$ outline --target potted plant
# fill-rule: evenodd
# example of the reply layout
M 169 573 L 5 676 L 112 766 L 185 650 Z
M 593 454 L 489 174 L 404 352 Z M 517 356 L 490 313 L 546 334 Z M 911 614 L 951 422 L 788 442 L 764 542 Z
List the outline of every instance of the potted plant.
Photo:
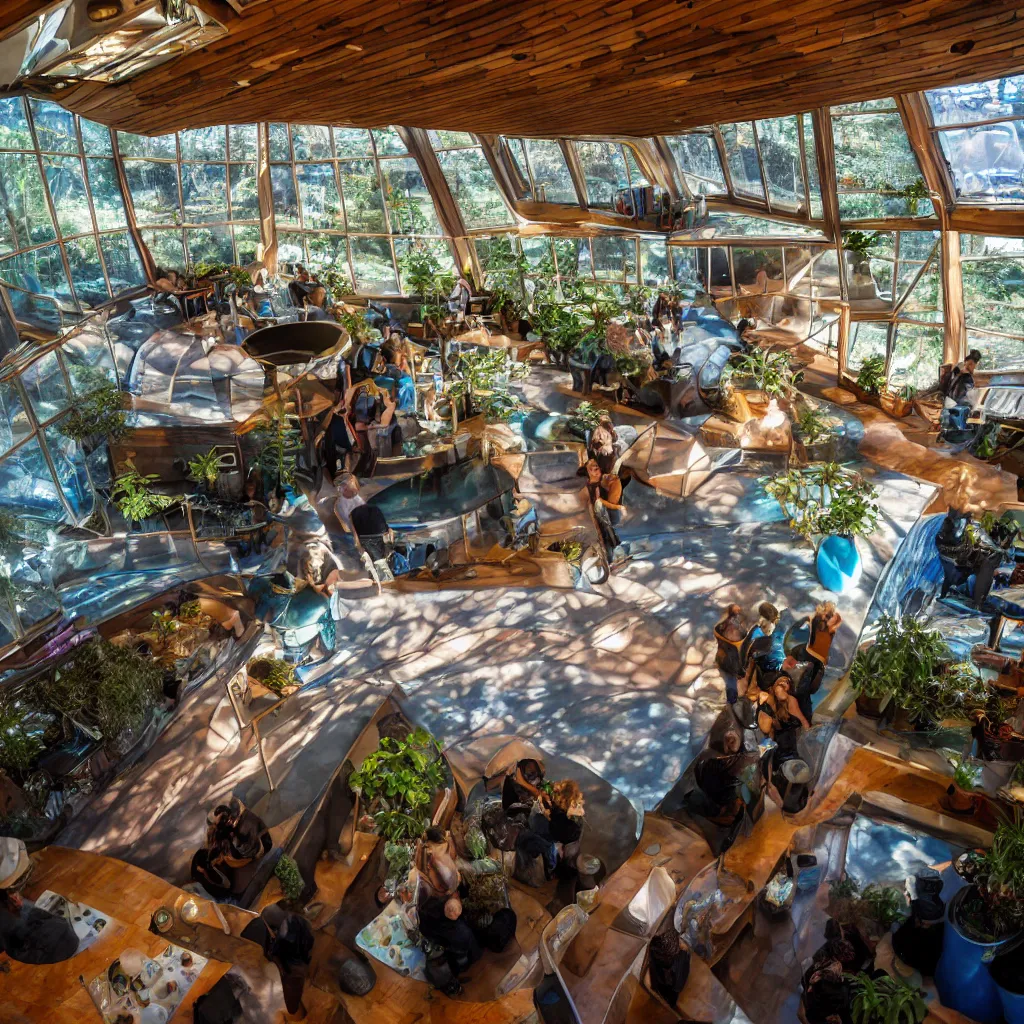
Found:
M 975 804 L 973 792 L 976 787 L 977 775 L 977 768 L 966 758 L 961 755 L 957 755 L 948 759 L 953 771 L 952 780 L 946 792 L 946 797 L 943 802 L 947 809 L 957 814 L 972 814 L 975 808 Z
M 878 236 L 878 232 L 865 232 L 853 230 L 842 233 L 842 245 L 844 250 L 851 254 L 851 268 L 854 273 L 870 274 L 870 261 Z
M 1013 818 L 1004 818 L 997 827 L 988 851 L 969 851 L 957 860 L 955 868 L 967 884 L 949 900 L 942 953 L 934 975 L 942 1004 L 984 1024 L 991 1024 L 1002 1019 L 1004 1007 L 1000 990 L 988 968 L 988 963 L 1010 947 L 1016 946 L 1024 930 L 1024 815 L 1018 807 Z
M 851 1016 L 854 1024 L 921 1024 L 928 1014 L 922 991 L 909 985 L 901 979 L 885 975 L 874 978 L 864 972 L 856 975 L 848 975 L 852 989 Z
M 488 423 L 507 422 L 522 407 L 518 397 L 512 392 L 512 382 L 523 381 L 530 374 L 527 363 L 515 361 L 506 349 L 472 348 L 454 357 L 452 368 L 453 377 L 447 382 L 446 392 L 451 399 L 465 397 L 468 405 L 478 407 Z
M 131 524 L 138 524 L 178 503 L 181 499 L 181 495 L 165 495 L 152 490 L 152 486 L 160 478 L 155 474 L 141 474 L 132 459 L 128 458 L 122 468 L 121 472 L 115 478 L 111 491 L 111 499 L 124 517 Z
M 809 541 L 819 537 L 815 558 L 819 579 L 828 589 L 841 592 L 856 582 L 861 570 L 861 561 L 855 538 L 869 535 L 876 529 L 880 513 L 876 500 L 878 491 L 860 475 L 835 462 L 827 462 L 785 472 L 768 479 L 763 485 L 767 494 L 777 500 L 790 519 L 790 528 Z
M 287 696 L 297 691 L 300 685 L 296 672 L 295 666 L 279 658 L 259 657 L 248 662 L 246 671 L 250 679 L 281 697 Z
M 913 401 L 916 394 L 916 388 L 908 384 L 897 389 L 887 385 L 880 395 L 881 405 L 884 411 L 898 418 L 902 418 L 910 414 L 913 409 Z
M 215 489 L 217 480 L 221 472 L 222 457 L 217 453 L 216 448 L 212 448 L 207 452 L 198 454 L 188 461 L 187 465 L 189 478 L 200 485 L 200 489 L 212 494 Z
M 948 658 L 948 646 L 938 631 L 929 630 L 918 620 L 908 615 L 900 619 L 882 615 L 873 643 L 858 650 L 851 666 L 849 680 L 857 695 L 857 711 L 868 717 L 880 717 L 890 702 L 903 703 L 912 695 L 930 686 L 937 674 L 943 659 Z
M 886 386 L 885 365 L 885 355 L 875 355 L 867 358 L 863 361 L 856 380 L 855 389 L 862 400 L 878 399 Z
M 907 200 L 907 206 L 910 217 L 917 217 L 921 200 L 930 198 L 931 194 L 926 185 L 923 178 L 919 177 L 901 191 L 902 196 Z
M 1024 1024 L 1024 946 L 1018 946 L 994 958 L 989 968 L 991 976 L 996 985 L 1002 1004 L 1006 1024 Z
M 589 401 L 582 401 L 569 413 L 568 428 L 574 434 L 583 439 L 585 443 L 589 444 L 590 435 L 598 426 L 601 415 L 601 410 Z
M 124 440 L 131 432 L 127 422 L 124 395 L 116 385 L 108 379 L 103 371 L 93 367 L 81 367 L 73 369 L 72 376 L 76 393 L 75 402 L 69 413 L 58 423 L 57 428 L 62 435 L 80 443 L 88 450 L 95 449 L 103 438 L 115 441 Z
M 768 398 L 782 399 L 791 397 L 803 377 L 803 371 L 793 371 L 791 367 L 791 355 L 787 352 L 772 353 L 760 348 L 753 348 L 747 352 L 732 356 L 721 376 L 729 378 L 734 387 L 743 387 L 748 381 L 753 385 L 753 389 L 762 393 Z
M 279 881 L 283 897 L 283 902 L 293 911 L 301 911 L 300 898 L 305 887 L 305 883 L 296 861 L 289 854 L 282 853 L 274 866 L 274 875 Z
M 484 279 L 491 296 L 491 310 L 505 333 L 518 332 L 519 322 L 525 311 L 523 300 L 523 279 L 530 269 L 525 257 L 509 236 L 503 236 L 489 241 L 487 248 L 486 269 Z

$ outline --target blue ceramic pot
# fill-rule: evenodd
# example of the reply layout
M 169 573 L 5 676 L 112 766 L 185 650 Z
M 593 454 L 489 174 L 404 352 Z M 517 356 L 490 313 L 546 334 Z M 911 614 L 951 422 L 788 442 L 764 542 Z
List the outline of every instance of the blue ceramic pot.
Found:
M 862 563 L 860 554 L 852 537 L 834 535 L 824 538 L 820 543 L 816 558 L 816 567 L 819 580 L 825 588 L 836 593 L 846 593 L 858 584 L 862 571 Z
M 1002 1006 L 1006 1024 L 1024 1024 L 1024 994 L 1012 992 L 996 984 L 998 993 Z
M 988 963 L 1005 941 L 990 943 L 978 942 L 966 936 L 957 923 L 955 912 L 967 887 L 949 901 L 943 938 L 943 948 L 935 973 L 935 984 L 943 1006 L 958 1011 L 980 1024 L 997 1024 L 1003 1019 L 1003 1006 L 999 991 L 988 969 Z

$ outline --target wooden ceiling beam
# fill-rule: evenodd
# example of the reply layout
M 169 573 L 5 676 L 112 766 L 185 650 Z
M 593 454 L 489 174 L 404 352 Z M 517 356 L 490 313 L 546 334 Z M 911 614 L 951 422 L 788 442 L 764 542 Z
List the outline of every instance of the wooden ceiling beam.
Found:
M 392 123 L 491 134 L 652 136 L 712 123 L 779 115 L 948 84 L 994 77 L 1024 70 L 1024 0 L 849 0 L 797 0 L 769 5 L 760 0 L 617 0 L 447 0 L 443 5 L 429 0 L 268 0 L 243 16 L 228 16 L 221 0 L 203 0 L 204 8 L 227 24 L 229 36 L 117 86 L 73 85 L 55 94 L 75 111 L 123 130 L 154 134 L 224 122 L 283 120 L 373 126 Z M 0 34 L 45 6 L 44 0 L 16 0 L 0 11 Z

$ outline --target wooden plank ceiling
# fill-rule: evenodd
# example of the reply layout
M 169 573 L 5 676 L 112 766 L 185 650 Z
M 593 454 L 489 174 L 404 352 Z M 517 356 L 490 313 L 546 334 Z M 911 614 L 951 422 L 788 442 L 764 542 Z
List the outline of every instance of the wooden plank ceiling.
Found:
M 574 0 L 268 0 L 238 17 L 221 0 L 198 0 L 201 6 L 229 27 L 229 37 L 119 86 L 78 85 L 60 91 L 59 100 L 78 112 L 118 128 L 150 134 L 225 122 L 284 120 L 373 126 L 389 123 L 486 133 L 547 135 L 668 134 L 688 126 L 801 111 L 823 104 L 868 99 L 937 85 L 999 76 L 1024 69 L 1024 0 L 648 0 L 641 2 Z M 0 31 L 46 3 L 20 0 L 0 10 Z

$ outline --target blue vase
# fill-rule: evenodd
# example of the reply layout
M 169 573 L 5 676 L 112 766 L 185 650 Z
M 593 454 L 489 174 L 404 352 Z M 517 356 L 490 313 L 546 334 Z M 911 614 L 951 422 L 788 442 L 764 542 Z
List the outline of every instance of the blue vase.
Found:
M 846 593 L 858 584 L 862 570 L 862 563 L 860 555 L 853 538 L 835 535 L 824 538 L 819 546 L 816 558 L 816 566 L 818 579 L 825 588 L 836 593 Z
M 943 949 L 934 974 L 936 987 L 943 1006 L 958 1011 L 980 1024 L 996 1024 L 1003 1018 L 1003 1007 L 998 989 L 989 971 L 986 956 L 990 959 L 1003 942 L 983 943 L 968 938 L 955 921 L 954 910 L 960 901 L 953 897 L 947 907 L 946 924 L 943 935 Z
M 997 990 L 1003 1009 L 1003 1015 L 1007 1024 L 1024 1024 L 1024 994 L 1009 991 L 996 983 Z

